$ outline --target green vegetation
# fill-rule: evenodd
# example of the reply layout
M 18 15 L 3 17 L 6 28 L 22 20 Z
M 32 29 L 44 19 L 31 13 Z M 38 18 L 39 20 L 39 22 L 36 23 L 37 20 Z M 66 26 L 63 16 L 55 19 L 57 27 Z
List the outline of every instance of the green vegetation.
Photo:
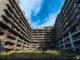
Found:
M 62 58 L 70 54 L 75 54 L 75 53 L 65 50 L 52 50 L 54 51 L 49 50 L 47 51 L 37 50 L 31 51 L 33 50 L 29 51 L 17 51 L 5 52 L 0 54 L 0 58 Z

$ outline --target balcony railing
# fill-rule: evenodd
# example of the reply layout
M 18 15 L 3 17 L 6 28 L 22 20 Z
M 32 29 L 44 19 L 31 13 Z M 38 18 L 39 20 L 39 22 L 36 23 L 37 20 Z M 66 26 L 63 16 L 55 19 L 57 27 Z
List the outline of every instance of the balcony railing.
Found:
M 16 40 L 8 39 L 4 40 L 7 41 L 11 42 L 15 44 L 16 42 Z
M 65 41 L 65 44 L 70 44 L 70 40 L 66 40 L 68 41 Z
M 75 43 L 74 48 L 80 48 L 80 45 L 76 45 Z
M 69 18 L 70 14 L 73 12 L 76 7 L 75 5 L 74 8 L 73 7 L 70 13 L 69 12 L 67 19 L 65 21 Z M 62 31 L 67 25 L 66 25 L 60 30 Z M 71 18 L 72 21 L 72 19 L 75 15 Z M 62 26 L 64 23 L 63 21 L 63 23 Z
M 73 42 L 74 41 L 80 40 L 80 36 L 73 38 Z
M 72 23 L 73 24 L 69 26 L 69 29 L 76 24 L 79 20 L 78 19 L 76 20 Z
M 64 40 L 68 39 L 69 37 L 70 36 L 66 36 L 65 38 L 64 36 Z
M 65 47 L 68 49 L 69 49 L 73 48 L 70 46 Z
M 77 33 L 80 32 L 80 26 L 79 28 L 71 32 L 72 36 L 73 35 Z
M 4 48 L 10 49 L 14 49 L 15 47 L 15 45 L 10 46 L 12 45 L 5 45 Z

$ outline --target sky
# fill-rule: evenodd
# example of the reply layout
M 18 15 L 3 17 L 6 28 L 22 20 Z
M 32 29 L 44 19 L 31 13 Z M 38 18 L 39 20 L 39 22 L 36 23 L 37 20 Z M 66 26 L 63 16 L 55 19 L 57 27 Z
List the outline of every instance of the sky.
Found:
M 57 16 L 59 13 L 60 12 L 65 0 L 20 0 L 20 6 L 23 12 L 24 11 L 25 12 L 25 16 L 32 28 L 38 28 L 42 26 L 53 26 L 55 23 L 55 19 L 56 21 Z

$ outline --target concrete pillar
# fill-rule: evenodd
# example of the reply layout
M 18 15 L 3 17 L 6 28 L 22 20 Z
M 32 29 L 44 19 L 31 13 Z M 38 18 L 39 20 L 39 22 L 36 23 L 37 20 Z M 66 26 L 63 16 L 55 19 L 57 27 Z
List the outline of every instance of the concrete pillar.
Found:
M 19 39 L 17 35 L 16 37 L 16 41 L 15 46 L 15 50 L 17 50 L 17 40 Z
M 72 48 L 74 48 L 74 44 L 73 44 L 71 32 L 69 32 L 69 35 Z
M 4 31 L 4 37 L 2 41 L 3 43 L 3 48 L 5 45 L 5 40 L 7 40 L 7 35 L 8 37 L 9 33 L 8 31 Z M 8 30 L 8 29 L 7 28 L 7 30 Z
M 63 39 L 64 50 L 65 48 L 65 42 L 63 37 L 62 41 Z
M 59 50 L 60 48 L 60 40 L 59 42 Z

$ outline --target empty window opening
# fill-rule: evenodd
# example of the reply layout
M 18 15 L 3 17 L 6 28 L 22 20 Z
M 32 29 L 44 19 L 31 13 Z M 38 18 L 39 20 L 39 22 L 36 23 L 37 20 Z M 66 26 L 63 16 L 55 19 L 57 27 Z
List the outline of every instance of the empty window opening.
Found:
M 12 17 L 9 12 L 5 9 L 4 8 L 5 13 L 8 17 L 12 18 Z
M 18 47 L 21 47 L 21 45 L 17 44 Z
M 14 43 L 10 42 L 5 42 L 5 45 L 16 45 Z
M 6 17 L 2 15 L 2 17 L 5 22 L 10 24 L 10 22 Z
M 9 11 L 12 13 L 14 13 L 10 6 L 8 4 L 5 6 L 7 6 Z
M 7 38 L 14 40 L 15 40 L 17 39 L 11 36 L 7 36 Z
M 0 32 L 0 35 L 4 35 L 4 32 Z
M 4 24 L 5 23 L 0 22 L 0 27 L 4 29 L 8 29 L 9 27 Z
M 13 8 L 15 8 L 11 0 L 9 0 L 10 3 Z

